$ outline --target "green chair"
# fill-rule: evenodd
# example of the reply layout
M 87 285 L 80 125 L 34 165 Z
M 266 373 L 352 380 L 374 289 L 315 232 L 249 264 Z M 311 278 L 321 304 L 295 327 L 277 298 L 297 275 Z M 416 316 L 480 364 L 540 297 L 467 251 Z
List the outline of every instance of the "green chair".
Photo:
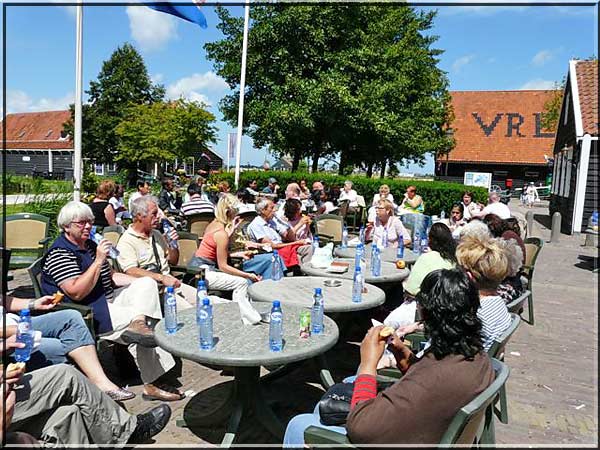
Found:
M 10 249 L 12 253 L 9 265 L 9 269 L 25 268 L 43 255 L 52 239 L 49 236 L 49 218 L 42 215 L 30 213 L 19 213 L 12 215 L 6 216 L 5 223 L 6 230 L 5 241 L 5 248 Z M 3 238 L 2 233 L 2 229 L 0 226 L 0 243 Z
M 509 367 L 502 362 L 492 358 L 492 362 L 495 373 L 495 379 L 490 386 L 457 412 L 440 441 L 438 446 L 485 444 L 495 444 L 495 438 L 493 425 L 494 417 L 492 404 L 505 384 L 510 372 Z M 310 426 L 305 430 L 304 437 L 307 445 L 332 445 L 336 447 L 348 447 L 355 448 L 346 435 L 315 426 Z
M 62 302 L 54 306 L 53 311 L 57 311 L 67 309 L 73 309 L 79 312 L 84 320 L 94 340 L 96 337 L 94 322 L 94 316 L 92 308 L 90 306 L 69 302 Z M 27 268 L 35 294 L 37 299 L 43 295 L 41 286 L 42 266 L 43 258 L 39 258 Z
M 10 281 L 14 278 L 8 273 L 9 269 L 9 263 L 11 255 L 11 250 L 0 247 L 0 262 L 1 266 L 0 271 L 0 275 L 2 278 L 0 284 L 2 288 L 2 293 L 6 293 L 8 290 L 8 281 Z
M 121 225 L 117 224 L 117 225 L 108 226 L 103 228 L 102 233 L 103 237 L 111 242 L 114 247 L 116 247 L 121 235 L 125 232 L 125 228 Z M 121 268 L 118 263 L 116 259 L 109 258 L 109 263 L 114 270 L 118 272 L 122 272 Z
M 193 257 L 198 247 L 198 241 L 199 243 L 198 235 L 194 233 L 184 232 L 178 232 L 179 237 L 178 241 L 179 245 L 179 257 L 176 265 L 170 265 L 171 275 L 181 279 L 185 283 L 189 283 L 196 273 L 195 271 L 191 272 L 187 266 L 189 262 Z
M 523 319 L 530 325 L 534 325 L 534 313 L 533 290 L 532 284 L 536 260 L 543 246 L 543 242 L 541 238 L 530 237 L 524 240 L 526 252 L 525 259 L 525 263 L 522 270 L 522 279 L 525 280 L 524 287 L 529 292 L 528 303 L 528 320 Z

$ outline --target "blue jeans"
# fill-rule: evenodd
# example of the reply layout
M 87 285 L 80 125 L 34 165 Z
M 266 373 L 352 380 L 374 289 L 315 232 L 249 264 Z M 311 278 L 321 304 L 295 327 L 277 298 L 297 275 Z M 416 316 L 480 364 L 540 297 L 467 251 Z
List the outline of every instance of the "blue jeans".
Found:
M 243 266 L 243 270 L 246 272 L 252 272 L 263 277 L 263 279 L 271 279 L 272 269 L 272 253 L 261 253 L 253 256 L 250 260 L 244 261 Z M 280 256 L 279 258 L 281 267 L 284 268 L 286 267 Z
M 80 313 L 74 310 L 60 310 L 62 311 L 49 312 L 39 316 L 32 317 L 32 329 L 41 331 L 42 337 L 40 345 L 37 351 L 31 354 L 31 358 L 27 365 L 27 370 L 33 370 L 48 366 L 67 362 L 67 355 L 74 350 L 80 347 L 90 345 L 95 345 L 95 342 L 86 326 Z
M 316 426 L 346 435 L 346 428 L 341 426 L 329 426 L 321 424 L 320 419 L 318 404 L 317 404 L 312 414 L 301 414 L 296 416 L 291 419 L 287 426 L 283 440 L 283 447 L 300 447 L 304 446 L 304 431 L 310 426 Z

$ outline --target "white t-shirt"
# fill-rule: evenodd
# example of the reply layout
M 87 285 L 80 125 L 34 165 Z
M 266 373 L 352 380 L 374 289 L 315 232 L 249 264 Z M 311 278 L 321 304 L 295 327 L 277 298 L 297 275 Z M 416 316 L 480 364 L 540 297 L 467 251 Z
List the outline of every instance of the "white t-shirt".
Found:
M 484 214 L 484 216 L 488 214 L 494 214 L 498 216 L 502 219 L 507 219 L 511 217 L 511 213 L 508 206 L 501 202 L 495 202 L 497 203 L 488 204 L 482 211 Z
M 347 192 L 344 190 L 341 191 L 339 197 L 339 201 L 348 200 L 349 200 L 349 206 L 352 207 L 356 207 L 358 206 L 357 199 L 358 194 L 355 190 L 351 189 L 351 190 Z

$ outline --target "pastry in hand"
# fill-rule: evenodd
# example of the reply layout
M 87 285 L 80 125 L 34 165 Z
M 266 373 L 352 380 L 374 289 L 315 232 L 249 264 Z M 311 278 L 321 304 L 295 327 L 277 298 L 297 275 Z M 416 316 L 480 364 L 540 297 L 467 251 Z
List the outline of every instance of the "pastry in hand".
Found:
M 7 368 L 7 372 L 10 371 L 21 370 L 25 368 L 25 362 L 15 362 L 17 363 L 12 363 L 8 364 Z
M 53 299 L 52 301 L 55 305 L 62 301 L 63 297 L 64 299 L 64 294 L 58 291 L 53 295 Z
M 385 326 L 380 330 L 379 335 L 382 338 L 387 338 L 391 336 L 394 332 L 394 328 L 387 326 Z

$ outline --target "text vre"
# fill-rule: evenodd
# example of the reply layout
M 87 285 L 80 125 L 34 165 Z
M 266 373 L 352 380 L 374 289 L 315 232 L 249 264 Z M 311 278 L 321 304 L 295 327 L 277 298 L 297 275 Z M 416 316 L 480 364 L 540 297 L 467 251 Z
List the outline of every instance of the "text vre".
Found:
M 503 137 L 528 137 L 522 130 L 522 127 L 525 121 L 525 117 L 519 113 L 497 113 L 492 121 L 486 124 L 477 112 L 473 112 L 471 115 L 487 137 L 491 137 L 491 136 L 496 128 L 504 119 L 506 122 L 506 133 Z M 537 138 L 555 138 L 555 133 L 542 132 L 541 117 L 541 112 L 532 113 L 535 123 L 535 132 L 532 137 Z

